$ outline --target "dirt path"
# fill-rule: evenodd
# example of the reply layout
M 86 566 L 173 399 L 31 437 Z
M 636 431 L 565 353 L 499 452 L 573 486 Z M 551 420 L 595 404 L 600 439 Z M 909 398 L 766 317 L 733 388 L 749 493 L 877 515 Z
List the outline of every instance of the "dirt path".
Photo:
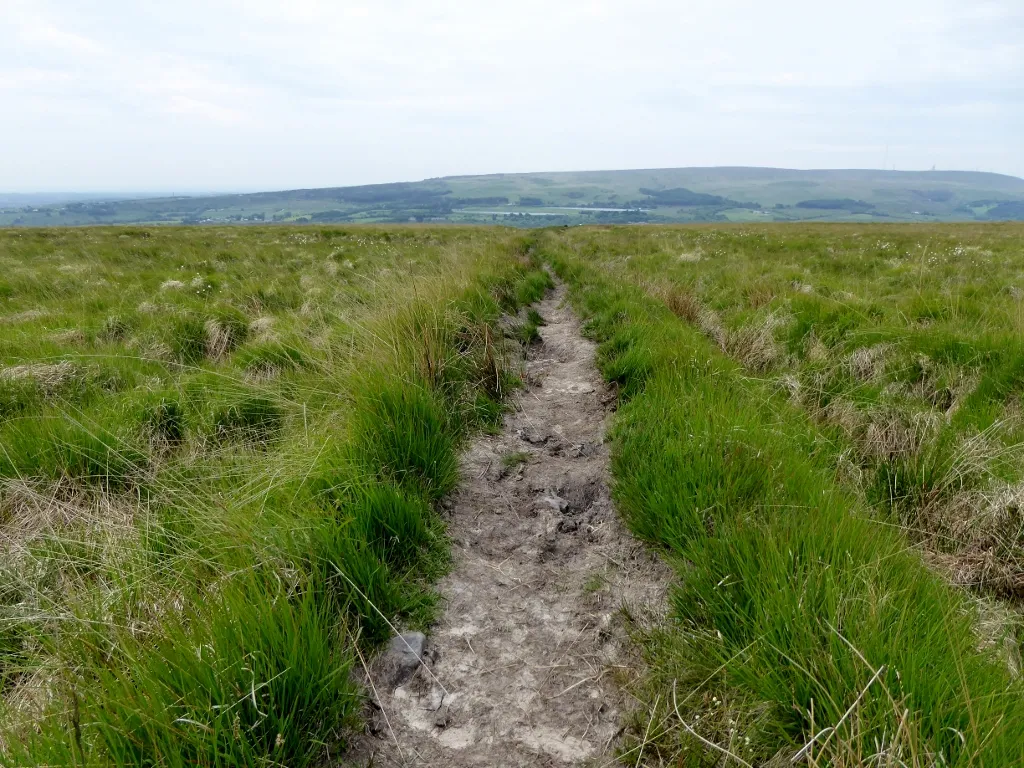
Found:
M 608 762 L 620 730 L 625 702 L 614 681 L 616 666 L 626 661 L 620 607 L 662 606 L 667 573 L 619 524 L 607 489 L 608 451 L 602 440 L 611 397 L 594 365 L 594 344 L 581 337 L 578 320 L 564 303 L 564 287 L 560 287 L 537 307 L 548 324 L 540 329 L 543 342 L 529 351 L 526 367 L 528 386 L 505 421 L 501 435 L 477 438 L 463 458 L 463 484 L 453 500 L 450 528 L 456 560 L 453 572 L 438 586 L 447 601 L 442 619 L 433 630 L 422 655 L 426 662 L 409 679 L 380 668 L 373 675 L 382 710 L 365 742 L 357 749 L 366 764 L 377 766 L 562 766 Z

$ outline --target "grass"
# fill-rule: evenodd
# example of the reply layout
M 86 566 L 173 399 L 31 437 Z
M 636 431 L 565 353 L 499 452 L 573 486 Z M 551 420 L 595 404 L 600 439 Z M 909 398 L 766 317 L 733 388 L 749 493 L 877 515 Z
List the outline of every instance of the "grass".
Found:
M 830 280 L 860 281 L 864 304 L 879 304 L 880 316 L 846 298 L 842 307 L 825 301 L 808 316 L 806 295 L 820 295 L 821 245 L 854 238 L 849 230 L 619 230 L 579 231 L 545 238 L 540 249 L 572 287 L 572 298 L 598 341 L 602 373 L 619 386 L 620 405 L 613 434 L 614 497 L 631 530 L 664 551 L 681 575 L 671 594 L 672 620 L 664 627 L 635 629 L 649 663 L 648 677 L 636 694 L 648 707 L 640 712 L 622 756 L 625 764 L 711 765 L 726 761 L 756 765 L 800 755 L 812 765 L 1011 765 L 1024 761 L 1022 692 L 1011 663 L 1019 651 L 1012 622 L 995 638 L 981 636 L 981 603 L 954 586 L 910 545 L 923 537 L 892 524 L 888 501 L 875 502 L 857 481 L 844 480 L 839 470 L 847 461 L 871 487 L 870 466 L 914 467 L 905 488 L 932 488 L 950 473 L 943 444 L 921 439 L 927 450 L 894 447 L 862 460 L 855 441 L 792 398 L 780 377 L 810 375 L 786 354 L 771 355 L 772 346 L 807 349 L 811 333 L 846 369 L 871 369 L 870 359 L 848 364 L 851 340 L 870 336 L 900 343 L 880 322 L 903 311 L 880 299 L 879 275 L 853 268 L 829 271 Z M 669 255 L 697 242 L 738 242 L 707 270 Z M 997 229 L 988 234 L 1004 247 L 1003 274 L 1019 253 L 1019 243 Z M 783 310 L 796 316 L 783 324 L 764 319 Z M 792 288 L 796 274 L 817 293 Z M 784 250 L 778 267 L 771 258 L 772 247 Z M 963 230 L 931 235 L 965 238 Z M 886 229 L 887 240 L 910 233 Z M 861 394 L 883 390 L 857 383 Z M 804 323 L 798 344 L 791 328 Z
M 520 451 L 505 454 L 501 458 L 501 462 L 503 467 L 511 469 L 528 462 L 532 458 L 533 454 L 527 451 Z
M 769 381 L 817 424 L 821 446 L 832 452 L 832 464 L 849 489 L 871 505 L 878 517 L 906 529 L 959 582 L 987 594 L 1012 597 L 1024 582 L 1014 550 L 1019 506 L 1013 501 L 1022 480 L 1024 425 L 1020 418 L 1024 366 L 1019 338 L 1024 325 L 1019 283 L 1024 272 L 1018 224 L 983 227 L 797 227 L 581 230 L 565 236 L 566 245 L 593 265 L 637 284 L 700 332 L 751 376 Z
M 147 644 L 122 632 L 79 639 L 73 646 L 81 673 L 69 686 L 70 710 L 45 718 L 41 731 L 11 745 L 7 758 L 17 764 L 75 765 L 95 761 L 118 765 L 260 765 L 269 760 L 290 765 L 310 765 L 326 749 L 343 744 L 344 730 L 352 726 L 360 711 L 360 695 L 348 676 L 352 661 L 332 607 L 310 591 L 294 597 L 267 583 L 254 582 L 217 593 L 202 607 L 191 607 L 165 621 Z
M 433 503 L 455 486 L 459 445 L 471 430 L 493 428 L 517 379 L 497 320 L 540 297 L 551 279 L 530 266 L 527 242 L 504 230 L 346 229 L 0 231 L 0 260 L 6 272 L 0 352 L 0 489 L 5 565 L 0 577 L 0 680 L 6 693 L 0 720 L 4 764 L 205 765 L 319 764 L 342 753 L 362 710 L 362 693 L 349 679 L 357 644 L 371 650 L 397 626 L 425 626 L 437 604 L 431 583 L 448 567 L 448 544 Z
M 1024 252 L 1020 225 L 900 227 L 848 226 L 564 228 L 525 238 L 507 230 L 409 227 L 0 230 L 0 525 L 4 534 L 0 589 L 0 760 L 10 765 L 312 765 L 341 759 L 364 702 L 348 673 L 396 627 L 425 627 L 438 607 L 432 586 L 449 565 L 449 546 L 435 505 L 458 482 L 457 453 L 467 434 L 500 426 L 504 399 L 519 383 L 508 345 L 535 342 L 544 318 L 526 308 L 551 285 L 538 260 L 555 267 L 598 347 L 597 365 L 620 396 L 611 438 L 614 498 L 631 531 L 661 551 L 677 573 L 665 623 L 631 627 L 646 665 L 619 757 L 627 765 L 789 764 L 795 756 L 810 766 L 1018 765 L 1024 761 L 1020 620 L 1024 442 Z M 530 458 L 516 452 L 501 458 L 509 469 Z M 597 575 L 583 592 L 603 589 Z

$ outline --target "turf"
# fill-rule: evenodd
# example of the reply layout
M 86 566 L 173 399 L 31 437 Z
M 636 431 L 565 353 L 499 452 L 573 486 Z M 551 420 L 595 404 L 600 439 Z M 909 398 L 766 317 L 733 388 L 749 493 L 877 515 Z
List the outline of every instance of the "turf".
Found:
M 542 260 L 564 279 L 620 402 L 610 436 L 615 502 L 632 531 L 662 553 L 676 571 L 667 621 L 632 625 L 647 671 L 630 689 L 640 705 L 628 721 L 620 758 L 628 765 L 787 764 L 796 756 L 810 765 L 1014 765 L 1024 763 L 1024 697 L 1019 680 L 1024 376 L 1024 232 L 1020 225 L 869 226 L 849 225 L 558 228 L 522 236 L 509 229 L 398 226 L 0 230 L 0 509 L 6 542 L 0 578 L 0 725 L 5 765 L 318 765 L 343 755 L 363 702 L 348 673 L 397 627 L 425 627 L 437 608 L 432 584 L 448 567 L 449 547 L 436 505 L 457 484 L 457 453 L 467 434 L 500 424 L 505 398 L 519 383 L 507 350 L 534 341 L 543 319 L 525 309 L 551 285 Z
M 845 434 L 784 382 L 843 366 L 847 372 L 831 396 L 860 397 L 861 408 L 885 395 L 885 383 L 868 388 L 842 364 L 859 344 L 911 344 L 913 360 L 924 350 L 955 350 L 980 386 L 939 432 L 979 423 L 970 406 L 985 393 L 985 413 L 1013 408 L 1014 379 L 997 359 L 975 352 L 997 333 L 1016 334 L 1015 316 L 1004 286 L 1019 275 L 1020 230 L 740 229 L 725 230 L 637 229 L 582 230 L 542 239 L 540 251 L 572 285 L 574 301 L 600 345 L 599 360 L 605 376 L 619 387 L 621 405 L 613 433 L 615 498 L 632 530 L 664 550 L 679 572 L 669 626 L 636 628 L 651 670 L 637 697 L 644 701 L 622 760 L 694 765 L 718 764 L 725 750 L 750 765 L 800 756 L 815 765 L 1011 765 L 1023 761 L 1021 687 L 1014 673 L 1018 648 L 1013 617 L 991 638 L 982 633 L 986 604 L 950 584 L 951 574 L 911 543 L 934 540 L 934 531 L 908 530 L 892 508 L 895 499 L 924 515 L 918 502 L 949 486 L 941 434 L 924 440 L 918 454 L 857 453 L 857 434 Z M 901 493 L 878 497 L 872 467 L 914 468 Z M 939 335 L 907 316 L 907 305 L 922 300 L 952 318 Z M 963 323 L 964 293 L 987 304 L 986 335 Z M 962 263 L 985 250 L 989 267 L 975 272 Z M 892 400 L 889 418 L 902 418 L 912 397 Z M 829 350 L 807 359 L 811 342 Z M 987 376 L 996 376 L 1005 386 L 986 389 Z M 844 476 L 852 453 L 861 464 Z
M 0 366 L 0 492 L 8 551 L 0 579 L 4 628 L 0 641 L 0 678 L 7 694 L 2 720 L 5 765 L 317 765 L 343 751 L 361 714 L 364 696 L 349 676 L 360 647 L 369 652 L 398 626 L 423 627 L 434 613 L 433 581 L 448 567 L 448 544 L 435 504 L 457 481 L 457 450 L 468 433 L 494 425 L 517 381 L 499 318 L 539 298 L 551 279 L 531 266 L 524 242 L 509 230 L 360 229 L 351 230 L 209 229 L 0 231 L 0 258 L 5 270 Z

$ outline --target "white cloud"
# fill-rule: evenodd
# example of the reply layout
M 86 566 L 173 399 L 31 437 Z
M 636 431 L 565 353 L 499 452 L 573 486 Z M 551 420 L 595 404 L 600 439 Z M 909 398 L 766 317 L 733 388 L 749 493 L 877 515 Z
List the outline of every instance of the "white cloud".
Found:
M 380 0 L 362 3 L 327 0 L 180 0 L 174 3 L 134 3 L 127 0 L 6 0 L 0 30 L 0 87 L 8 117 L 0 122 L 0 142 L 20 149 L 0 160 L 0 189 L 267 188 L 371 182 L 470 172 L 747 163 L 798 166 L 861 166 L 878 164 L 877 147 L 892 144 L 900 167 L 965 167 L 1024 174 L 1024 152 L 1019 137 L 1024 118 L 1024 7 L 1016 0 L 867 0 L 842 6 L 807 0 L 695 0 L 686 4 L 665 0 L 481 3 L 470 0 Z

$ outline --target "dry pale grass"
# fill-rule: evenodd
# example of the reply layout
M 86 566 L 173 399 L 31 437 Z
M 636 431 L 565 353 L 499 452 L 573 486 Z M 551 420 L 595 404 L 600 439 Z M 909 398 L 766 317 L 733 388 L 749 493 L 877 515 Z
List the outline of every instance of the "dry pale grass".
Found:
M 66 537 L 72 532 L 86 535 L 90 540 L 101 543 L 106 547 L 117 548 L 135 536 L 136 504 L 130 499 L 111 494 L 83 489 L 66 479 L 43 483 L 27 480 L 6 480 L 0 486 L 0 549 L 8 563 L 24 554 L 36 540 L 52 537 Z
M 46 310 L 36 309 L 32 309 L 5 316 L 0 318 L 0 324 L 11 324 L 11 325 L 29 322 L 45 317 L 50 313 Z
M 68 328 L 55 332 L 50 336 L 51 340 L 59 344 L 65 344 L 74 346 L 84 344 L 87 340 L 84 332 L 79 329 L 73 328 Z
M 273 328 L 275 320 L 272 316 L 260 316 L 249 323 L 249 335 L 254 341 L 261 342 L 273 341 L 277 338 Z
M 232 330 L 223 324 L 209 318 L 204 324 L 205 334 L 205 349 L 207 357 L 216 361 L 224 359 L 233 346 L 234 339 Z
M 786 373 L 781 376 L 778 381 L 783 392 L 785 392 L 791 404 L 798 407 L 803 406 L 804 396 L 804 387 L 798 376 L 791 373 Z
M 701 301 L 691 292 L 679 286 L 668 286 L 664 291 L 662 298 L 670 310 L 677 316 L 691 324 L 697 324 L 703 309 Z
M 886 370 L 887 358 L 892 349 L 892 345 L 883 343 L 867 347 L 858 348 L 849 354 L 844 361 L 845 367 L 853 378 L 861 382 L 874 382 L 880 380 Z
M 839 427 L 849 438 L 854 439 L 864 434 L 868 418 L 854 403 L 847 399 L 840 397 L 835 397 L 819 413 L 825 422 Z
M 760 321 L 750 323 L 734 331 L 724 333 L 724 351 L 738 361 L 749 370 L 760 373 L 770 370 L 785 359 L 785 351 L 777 339 L 777 331 L 787 325 L 791 319 L 789 315 L 780 311 L 768 312 Z
M 723 325 L 721 319 L 717 313 L 710 309 L 705 308 L 699 312 L 696 323 L 699 329 L 721 349 L 725 350 L 727 345 L 728 337 L 727 331 Z
M 676 316 L 697 327 L 721 349 L 752 371 L 763 372 L 775 367 L 784 357 L 784 351 L 776 338 L 777 330 L 787 324 L 791 319 L 789 315 L 781 311 L 768 312 L 758 321 L 732 331 L 724 327 L 718 314 L 704 305 L 698 296 L 686 287 L 660 282 L 646 285 L 644 289 L 657 295 Z
M 4 698 L 4 714 L 10 720 L 9 733 L 18 733 L 22 729 L 31 727 L 42 718 L 58 698 L 56 694 L 57 673 L 55 669 L 45 666 L 41 666 L 17 681 Z M 0 731 L 0 750 L 5 749 L 4 732 Z
M 69 361 L 62 361 L 57 363 L 33 363 L 7 367 L 0 369 L 0 380 L 13 381 L 30 381 L 39 387 L 45 396 L 53 396 L 73 380 L 81 375 L 80 369 L 73 363 Z
M 910 396 L 920 398 L 949 415 L 955 413 L 961 405 L 971 394 L 978 385 L 978 377 L 960 368 L 952 368 L 940 373 L 936 373 L 916 383 L 909 391 Z
M 817 336 L 812 329 L 806 336 L 803 343 L 805 359 L 811 363 L 823 363 L 830 359 L 830 352 L 828 348 Z
M 909 536 L 924 545 L 927 559 L 954 584 L 1013 599 L 1024 597 L 1024 484 L 1007 484 L 994 474 L 999 467 L 1018 466 L 1024 459 L 1024 446 L 1007 441 L 1007 435 L 1015 433 L 1019 421 L 1005 418 L 986 430 L 960 436 L 954 449 L 934 466 L 927 492 L 907 523 Z M 949 415 L 933 410 L 909 413 L 892 405 L 865 409 L 839 396 L 822 408 L 810 409 L 813 417 L 841 429 L 853 445 L 836 459 L 836 476 L 845 486 L 860 493 L 871 476 L 871 468 L 881 461 L 926 459 Z M 796 377 L 788 373 L 779 379 L 794 404 L 806 406 L 806 391 Z
M 816 291 L 813 286 L 802 282 L 798 280 L 794 280 L 791 285 L 792 289 L 797 292 L 803 294 L 812 294 Z
M 138 547 L 137 507 L 131 500 L 93 490 L 79 488 L 67 480 L 45 483 L 9 479 L 0 486 L 0 564 L 1 588 L 16 600 L 5 605 L 6 617 L 53 637 L 74 631 L 80 618 L 78 608 L 88 603 L 99 607 L 99 615 L 113 621 L 109 608 L 120 601 L 124 584 L 118 583 L 125 564 Z M 59 662 L 43 652 L 22 674 L 13 677 L 13 687 L 4 694 L 4 712 L 11 722 L 32 722 L 56 696 L 54 685 L 60 680 Z M 149 625 L 164 602 L 150 593 L 151 604 L 148 610 L 139 605 L 130 612 L 134 622 Z
M 942 422 L 942 417 L 934 412 L 924 411 L 907 414 L 905 410 L 888 406 L 881 406 L 867 413 L 868 423 L 864 436 L 862 448 L 866 455 L 876 458 L 887 460 L 910 457 L 919 454 L 923 446 L 936 435 Z
M 767 283 L 756 283 L 745 288 L 743 294 L 748 307 L 755 310 L 767 305 L 777 296 L 774 286 Z
M 932 505 L 924 511 L 926 529 L 941 539 L 933 560 L 955 584 L 1016 599 L 1024 596 L 1024 490 L 1024 486 L 997 485 L 989 488 L 966 490 Z
M 822 407 L 818 396 L 830 389 L 833 377 L 840 372 L 863 384 L 883 383 L 898 351 L 895 344 L 883 343 L 858 348 L 829 366 L 832 354 L 812 330 L 805 336 L 803 356 L 808 363 L 826 366 L 812 374 L 807 384 L 794 372 L 784 373 L 777 381 L 791 403 L 807 409 L 812 418 L 840 428 L 853 445 L 841 453 L 836 467 L 837 479 L 859 494 L 872 476 L 871 468 L 880 462 L 920 460 L 931 449 L 942 427 L 977 386 L 977 377 L 958 367 L 938 364 L 922 355 L 913 363 L 921 375 L 911 384 L 895 380 L 883 390 L 883 403 L 865 408 L 844 397 L 833 397 Z M 1024 594 L 1024 514 L 1024 490 L 984 484 L 998 464 L 1022 459 L 994 434 L 1006 425 L 997 425 L 986 433 L 964 436 L 950 458 L 941 464 L 921 508 L 913 515 L 911 537 L 927 544 L 930 559 L 956 584 L 1015 598 Z M 777 340 L 777 330 L 791 319 L 782 312 L 772 312 L 734 331 L 727 330 L 718 314 L 705 306 L 690 289 L 662 281 L 651 281 L 644 288 L 659 297 L 675 315 L 694 325 L 724 351 L 750 371 L 761 373 L 786 364 L 785 354 Z M 745 287 L 744 299 L 751 308 L 766 305 L 775 297 L 767 283 Z M 912 399 L 929 404 L 929 410 L 912 410 L 899 403 Z M 794 280 L 792 289 L 804 294 L 813 293 L 812 286 Z
M 978 597 L 975 602 L 977 608 L 978 618 L 977 626 L 979 639 L 979 647 L 993 651 L 1003 660 L 1014 677 L 1019 677 L 1022 670 L 1021 647 L 1019 637 L 1022 619 L 1019 611 L 1003 602 L 985 597 Z
M 146 360 L 171 362 L 175 360 L 175 354 L 171 347 L 165 342 L 149 337 L 132 337 L 125 342 L 125 349 L 135 354 L 138 358 Z

